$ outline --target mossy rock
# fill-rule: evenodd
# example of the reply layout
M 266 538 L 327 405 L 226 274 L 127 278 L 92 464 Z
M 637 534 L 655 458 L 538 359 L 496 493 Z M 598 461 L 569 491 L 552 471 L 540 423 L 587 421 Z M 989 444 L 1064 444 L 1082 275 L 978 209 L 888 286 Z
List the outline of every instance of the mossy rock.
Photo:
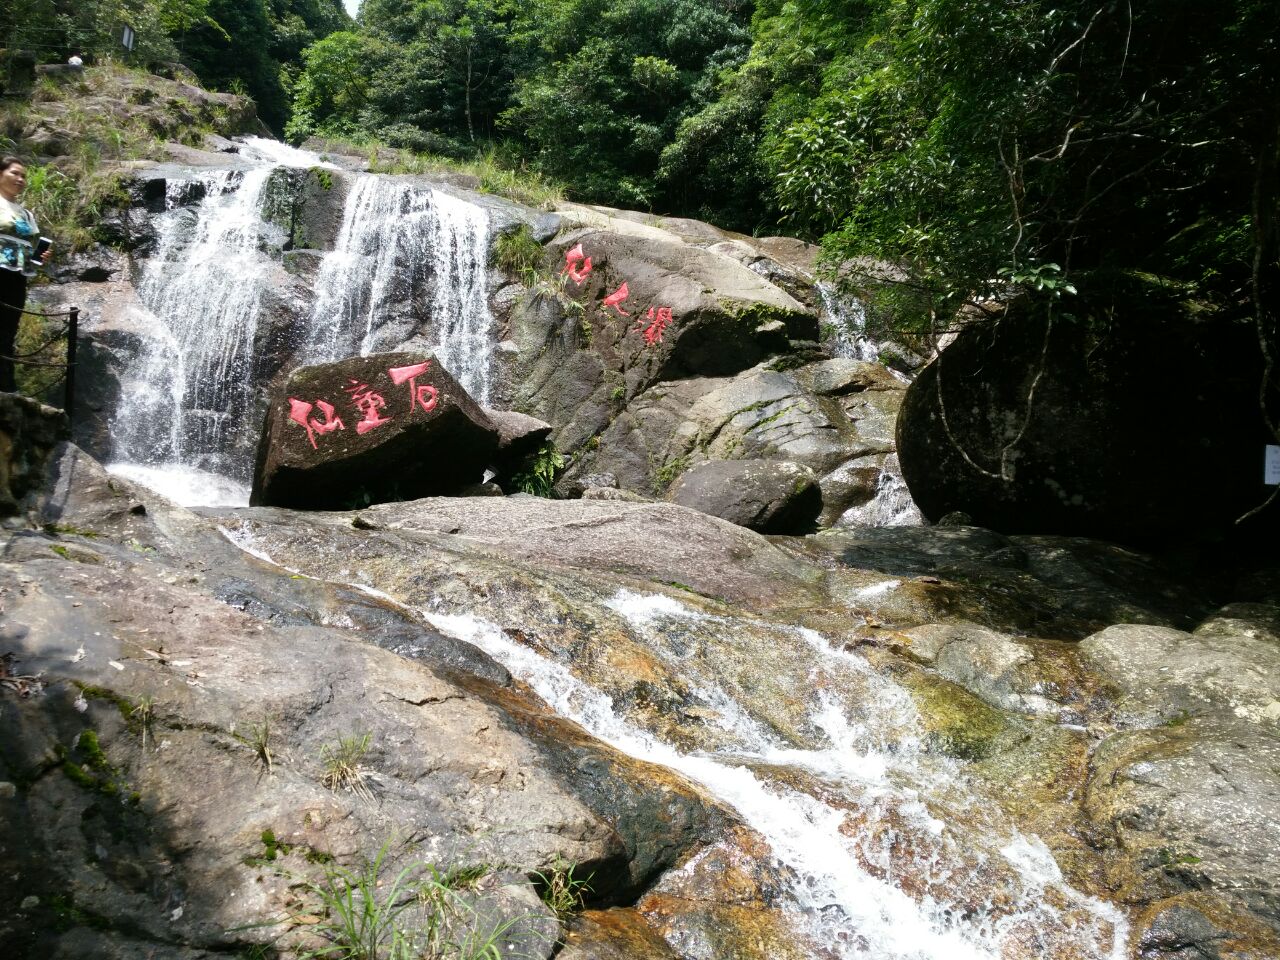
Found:
M 918 710 L 930 743 L 946 755 L 963 760 L 979 760 L 991 755 L 996 748 L 996 742 L 1009 726 L 1004 715 L 961 687 L 949 681 L 922 672 L 911 674 L 904 678 Z

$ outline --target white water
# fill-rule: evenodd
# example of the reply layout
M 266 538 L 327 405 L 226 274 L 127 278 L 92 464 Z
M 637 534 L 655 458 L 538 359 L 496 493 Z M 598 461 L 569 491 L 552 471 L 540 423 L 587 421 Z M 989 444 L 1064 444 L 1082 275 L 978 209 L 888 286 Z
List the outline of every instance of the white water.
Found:
M 1120 911 L 1068 888 L 1044 844 L 996 822 L 986 838 L 957 834 L 922 800 L 921 783 L 975 815 L 974 804 L 950 763 L 923 753 L 914 706 L 905 691 L 878 675 L 858 655 L 836 652 L 813 630 L 774 628 L 808 645 L 814 653 L 814 692 L 809 713 L 818 743 L 812 748 L 783 747 L 740 708 L 726 719 L 738 742 L 731 750 L 713 755 L 682 752 L 618 716 L 610 698 L 579 681 L 568 668 L 510 640 L 502 630 L 470 615 L 424 614 L 435 627 L 481 647 L 529 685 L 558 712 L 627 754 L 674 770 L 695 781 L 732 808 L 765 839 L 790 882 L 791 903 L 783 906 L 812 938 L 841 957 L 910 960 L 994 960 L 1032 944 L 1070 944 L 1084 956 L 1122 960 L 1128 925 Z M 677 622 L 694 634 L 711 619 L 683 608 L 670 599 L 621 592 L 608 604 L 647 637 Z M 901 839 L 915 852 L 911 869 L 927 878 L 926 894 L 917 901 L 893 882 L 902 855 L 889 847 Z M 769 768 L 802 769 L 843 796 L 835 803 L 768 777 Z M 851 808 L 892 819 L 895 825 L 881 842 L 849 829 Z M 720 690 L 708 697 L 706 686 L 698 688 L 710 704 L 731 699 Z M 859 690 L 856 705 L 833 691 L 847 687 Z M 1080 917 L 1069 917 L 1060 909 L 1062 904 L 1079 910 Z
M 185 505 L 244 505 L 248 500 L 247 476 L 260 420 L 257 404 L 261 377 L 255 354 L 264 299 L 278 276 L 283 231 L 262 219 L 264 196 L 273 172 L 281 167 L 338 169 L 313 153 L 252 136 L 243 141 L 239 156 L 260 165 L 244 171 L 216 171 L 169 183 L 167 212 L 156 218 L 159 240 L 156 253 L 145 262 L 138 292 L 143 308 L 138 324 L 145 334 L 112 422 L 113 469 Z M 488 217 L 481 208 L 446 193 L 368 174 L 354 178 L 337 247 L 321 260 L 311 323 L 298 334 L 303 347 L 294 358 L 295 365 L 364 354 L 417 337 L 481 404 L 489 401 L 493 319 L 487 306 Z M 203 185 L 204 199 L 188 207 L 181 206 L 195 182 Z M 384 323 L 393 314 L 400 324 Z
M 331 170 L 341 169 L 334 164 L 324 161 L 315 153 L 290 146 L 280 141 L 254 136 L 243 138 L 240 155 L 245 158 L 262 162 L 269 166 L 280 166 L 304 169 L 319 167 Z
M 718 726 L 730 735 L 724 747 L 699 751 L 681 750 L 623 717 L 609 697 L 576 677 L 568 667 L 511 640 L 504 630 L 467 612 L 417 611 L 437 629 L 474 644 L 498 660 L 557 711 L 605 742 L 634 757 L 670 768 L 702 786 L 766 841 L 789 894 L 775 908 L 795 923 L 800 935 L 841 960 L 1007 960 L 1067 955 L 1095 960 L 1124 960 L 1128 923 L 1119 909 L 1070 888 L 1043 842 L 1020 834 L 986 801 L 971 792 L 956 764 L 928 750 L 911 696 L 854 652 L 836 649 L 814 630 L 698 612 L 667 596 L 621 590 L 602 604 L 646 649 L 677 668 L 701 705 L 720 715 Z M 786 743 L 733 695 L 734 638 L 744 633 L 763 634 L 776 655 L 778 678 L 800 667 L 801 675 L 785 677 L 807 699 L 808 743 Z M 261 560 L 274 563 L 250 528 L 223 531 L 231 541 Z M 351 585 L 404 607 L 399 600 L 358 582 Z M 698 856 L 679 871 L 697 870 Z
M 129 463 L 112 463 L 105 466 L 108 472 L 141 485 L 183 507 L 230 507 L 247 505 L 251 490 L 248 485 L 218 474 L 176 465 L 149 466 Z
M 430 348 L 438 360 L 480 404 L 489 403 L 494 323 L 487 301 L 488 218 L 479 207 L 440 191 L 384 177 L 359 177 L 347 196 L 342 228 L 333 251 L 325 257 L 317 279 L 312 321 L 304 354 L 309 364 L 337 359 L 357 343 L 361 356 L 384 349 L 404 337 L 404 329 L 383 325 L 404 303 L 424 302 L 432 337 Z
M 879 349 L 876 343 L 866 336 L 866 315 L 864 305 L 856 298 L 840 294 L 831 284 L 820 280 L 816 285 L 822 307 L 822 318 L 833 325 L 835 332 L 832 345 L 833 352 L 836 356 L 876 363 L 879 357 Z
M 254 343 L 269 270 L 261 246 L 280 239 L 278 230 L 264 223 L 258 213 L 271 169 L 266 167 L 245 172 L 225 171 L 201 176 L 206 194 L 194 212 L 194 225 L 189 211 L 171 210 L 187 184 L 170 184 L 170 213 L 161 218 L 158 251 L 147 263 L 138 293 L 146 312 L 140 319 L 151 335 L 145 339 L 112 423 L 116 461 L 153 467 L 177 465 L 232 476 L 243 475 L 243 468 L 225 457 L 237 433 L 258 428 L 252 419 L 253 399 Z
M 856 526 L 881 527 L 916 526 L 923 524 L 923 516 L 911 497 L 905 481 L 901 475 L 896 454 L 887 457 L 881 471 L 874 496 L 864 504 L 847 510 L 839 519 L 836 525 L 841 527 Z

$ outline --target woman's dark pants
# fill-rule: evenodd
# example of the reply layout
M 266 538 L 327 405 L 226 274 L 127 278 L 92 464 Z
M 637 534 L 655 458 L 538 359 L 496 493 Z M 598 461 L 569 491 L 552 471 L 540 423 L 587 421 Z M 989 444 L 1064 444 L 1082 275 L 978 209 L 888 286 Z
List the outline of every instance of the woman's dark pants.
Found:
M 27 278 L 19 272 L 0 269 L 0 392 L 16 392 L 14 356 L 19 323 L 26 300 Z

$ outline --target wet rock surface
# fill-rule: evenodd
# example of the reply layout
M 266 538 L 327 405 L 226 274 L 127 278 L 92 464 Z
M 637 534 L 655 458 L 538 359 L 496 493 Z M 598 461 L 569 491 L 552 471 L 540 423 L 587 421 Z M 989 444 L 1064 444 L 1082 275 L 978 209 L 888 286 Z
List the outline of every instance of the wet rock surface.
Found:
M 439 635 L 406 609 L 352 598 L 314 581 L 298 596 L 288 576 L 238 551 L 209 523 L 143 494 L 153 513 L 71 448 L 62 465 L 77 480 L 54 489 L 45 509 L 53 532 L 22 531 L 9 537 L 3 552 L 3 645 L 7 656 L 0 703 L 12 731 L 0 753 L 8 825 L 23 829 L 23 841 L 7 828 L 2 853 L 7 899 L 38 901 L 6 920 L 5 939 L 30 957 L 72 950 L 86 917 L 142 943 L 181 943 L 193 949 L 225 949 L 263 939 L 306 937 L 307 924 L 259 925 L 316 906 L 294 903 L 297 879 L 333 860 L 352 862 L 385 849 L 397 864 L 421 859 L 486 875 L 499 863 L 519 866 L 529 877 L 563 860 L 594 876 L 594 896 L 603 903 L 633 894 L 696 847 L 723 814 L 681 778 L 613 751 L 554 715 L 477 650 L 395 654 L 374 645 L 433 648 Z M 546 912 L 521 874 L 503 881 L 530 890 L 510 938 L 526 956 L 549 956 L 556 935 L 546 936 Z M 499 884 L 469 913 L 478 925 L 509 896 Z M 332 756 L 354 742 L 343 777 L 334 782 Z
M 7 824 L 26 841 L 2 844 L 8 898 L 38 898 L 5 920 L 7 932 L 49 955 L 106 956 L 165 943 L 178 957 L 246 945 L 259 935 L 239 928 L 268 916 L 305 914 L 297 878 L 323 876 L 325 859 L 356 866 L 387 844 L 395 864 L 422 860 L 481 873 L 473 902 L 526 923 L 522 950 L 582 957 L 775 958 L 854 949 L 785 907 L 795 872 L 771 830 L 782 809 L 821 810 L 840 827 L 822 842 L 845 843 L 879 898 L 944 899 L 998 923 L 1005 957 L 1106 956 L 1112 927 L 1094 896 L 1132 912 L 1130 948 L 1145 957 L 1268 956 L 1276 924 L 1276 738 L 1257 671 L 1241 669 L 1275 643 L 1276 610 L 1258 603 L 1213 607 L 1145 556 L 1097 542 L 1002 535 L 972 527 L 830 532 L 807 538 L 770 538 L 669 503 L 434 498 L 317 515 L 272 508 L 188 512 L 108 474 L 69 446 L 61 450 L 31 527 L 10 532 L 3 551 L 3 645 L 16 686 L 0 685 L 0 709 L 19 733 L 0 752 Z M 528 882 L 564 861 L 589 880 L 591 912 L 558 934 Z M 595 723 L 590 688 L 610 698 L 614 737 L 656 737 L 646 749 L 674 768 L 633 759 L 560 714 Z M 326 784 L 325 749 L 368 734 L 356 788 Z M 822 772 L 817 757 L 881 757 L 889 772 Z M 686 777 L 720 754 L 736 758 L 738 772 L 713 774 L 720 795 Z M 1030 894 L 1020 862 L 1063 875 Z M 269 723 L 270 768 L 253 744 Z M 868 943 L 892 936 L 866 917 Z M 1148 707 L 1161 700 L 1187 705 L 1186 715 Z M 300 923 L 284 943 L 316 942 Z

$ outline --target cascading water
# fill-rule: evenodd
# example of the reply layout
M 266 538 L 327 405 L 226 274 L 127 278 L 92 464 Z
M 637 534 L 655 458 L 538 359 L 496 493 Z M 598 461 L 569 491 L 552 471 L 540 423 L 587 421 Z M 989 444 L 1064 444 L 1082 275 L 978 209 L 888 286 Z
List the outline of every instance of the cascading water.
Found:
M 838 648 L 814 630 L 734 614 L 702 612 L 672 598 L 625 589 L 576 602 L 608 648 L 582 650 L 577 642 L 530 644 L 516 624 L 527 626 L 528 607 L 508 619 L 505 603 L 488 608 L 492 621 L 479 617 L 476 601 L 430 593 L 423 607 L 371 587 L 363 574 L 345 567 L 331 571 L 357 580 L 350 585 L 416 613 L 438 630 L 474 644 L 498 660 L 556 711 L 630 756 L 667 767 L 700 784 L 768 845 L 762 867 L 785 891 L 769 908 L 816 956 L 855 960 L 1124 960 L 1129 926 L 1122 912 L 1069 886 L 1042 841 L 1022 834 L 967 782 L 961 765 L 931 748 L 910 693 L 855 651 Z M 645 676 L 678 678 L 677 685 L 655 691 L 659 703 L 671 694 L 675 716 L 626 697 L 618 702 L 582 677 L 586 672 L 629 692 L 635 679 L 624 667 L 617 675 L 597 663 L 615 655 L 628 664 L 636 654 L 655 663 Z M 315 553 L 312 539 L 287 533 L 271 542 L 303 567 L 283 566 L 292 573 L 306 575 Z M 251 521 L 223 531 L 234 543 L 265 562 L 278 563 Z M 700 854 L 658 882 L 658 893 L 680 885 L 699 870 Z M 698 937 L 679 915 L 660 906 L 667 938 Z M 758 848 L 736 848 L 725 838 L 727 856 L 759 860 Z M 720 896 L 712 880 L 706 896 Z M 555 599 L 546 612 L 563 609 Z M 892 581 L 868 589 L 890 589 Z
M 170 183 L 166 217 L 162 218 L 157 252 L 147 266 L 137 292 L 149 315 L 143 319 L 150 336 L 144 339 L 134 378 L 130 381 L 114 417 L 115 470 L 160 487 L 180 500 L 244 502 L 248 498 L 229 483 L 211 487 L 209 477 L 242 478 L 245 470 L 227 461 L 232 432 L 242 430 L 252 408 L 254 343 L 268 271 L 260 248 L 278 231 L 263 222 L 258 212 L 272 168 L 264 167 L 241 172 L 224 171 L 201 178 L 204 196 L 194 212 L 175 208 L 190 183 Z M 182 475 L 195 469 L 204 479 L 189 483 L 184 493 Z
M 405 340 L 406 330 L 392 321 L 401 306 L 422 299 L 431 320 L 433 339 L 430 348 L 440 364 L 454 376 L 474 399 L 483 404 L 489 403 L 493 319 L 487 301 L 488 218 L 480 208 L 444 192 L 384 177 L 360 177 L 348 193 L 342 228 L 334 249 L 323 261 L 316 284 L 317 293 L 305 354 L 306 363 L 326 362 L 344 355 L 354 342 L 363 356 Z
M 857 654 L 834 651 L 820 634 L 801 628 L 771 627 L 779 644 L 807 646 L 812 656 L 809 712 L 812 744 L 801 748 L 783 744 L 685 656 L 681 671 L 708 705 L 719 704 L 730 745 L 713 753 L 679 750 L 618 715 L 610 698 L 577 679 L 567 668 L 512 640 L 504 631 L 470 615 L 424 614 L 435 627 L 481 647 L 529 685 L 557 711 L 625 753 L 678 771 L 736 810 L 745 823 L 765 839 L 789 884 L 790 903 L 783 906 L 811 941 L 842 960 L 995 960 L 1007 957 L 1071 956 L 1099 960 L 1123 960 L 1128 923 L 1118 909 L 1071 889 L 1041 841 L 1021 835 L 971 796 L 953 763 L 924 751 L 915 708 L 906 692 L 877 673 Z M 733 619 L 697 613 L 668 598 L 622 591 L 608 603 L 656 650 L 705 641 L 710 633 L 734 633 Z M 945 807 L 946 821 L 935 817 L 930 805 Z M 963 831 L 952 826 L 958 820 L 969 821 Z
M 239 168 L 169 181 L 166 212 L 157 218 L 159 241 L 156 254 L 146 262 L 138 293 L 143 306 L 141 350 L 113 420 L 113 472 L 130 477 L 185 505 L 244 505 L 248 500 L 258 382 L 255 353 L 264 298 L 277 278 L 284 231 L 263 219 L 262 209 L 273 173 L 281 167 L 338 169 L 315 154 L 253 136 L 242 143 Z M 396 346 L 422 334 L 423 343 L 481 404 L 489 402 L 493 320 L 487 305 L 488 218 L 483 209 L 444 192 L 370 174 L 354 177 L 337 246 L 321 262 L 309 327 L 294 364 L 315 363 Z M 195 191 L 203 196 L 197 204 L 182 204 Z
M 831 284 L 820 280 L 816 285 L 824 319 L 832 325 L 835 331 L 832 343 L 833 353 L 837 356 L 871 362 L 878 361 L 880 348 L 866 334 L 866 318 L 865 307 L 858 299 L 840 294 Z
M 911 496 L 901 472 L 896 453 L 886 457 L 878 479 L 875 493 L 869 501 L 845 512 L 838 521 L 838 526 L 863 526 L 878 527 L 917 526 L 923 524 L 923 516 Z

